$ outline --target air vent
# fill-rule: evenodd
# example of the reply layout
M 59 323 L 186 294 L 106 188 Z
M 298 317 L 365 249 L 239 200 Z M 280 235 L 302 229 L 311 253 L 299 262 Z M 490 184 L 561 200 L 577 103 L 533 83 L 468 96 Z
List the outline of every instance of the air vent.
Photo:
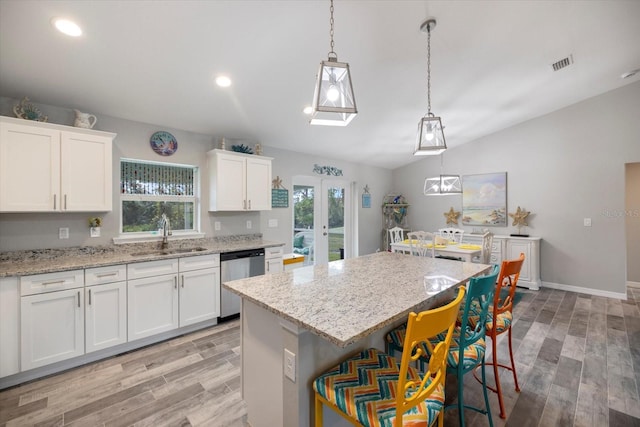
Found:
M 569 56 L 562 59 L 552 64 L 552 67 L 554 71 L 558 71 L 572 64 L 573 64 L 573 60 L 572 55 L 569 55 Z

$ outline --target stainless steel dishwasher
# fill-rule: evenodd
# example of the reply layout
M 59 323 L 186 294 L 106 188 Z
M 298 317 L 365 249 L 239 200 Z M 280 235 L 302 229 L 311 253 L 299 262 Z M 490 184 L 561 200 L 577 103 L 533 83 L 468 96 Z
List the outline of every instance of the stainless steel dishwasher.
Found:
M 247 250 L 223 253 L 220 254 L 221 266 L 221 282 L 223 283 L 238 279 L 262 275 L 265 273 L 265 249 L 255 249 L 253 250 Z M 225 289 L 221 285 L 221 318 L 223 319 L 240 313 L 240 297 L 237 295 Z

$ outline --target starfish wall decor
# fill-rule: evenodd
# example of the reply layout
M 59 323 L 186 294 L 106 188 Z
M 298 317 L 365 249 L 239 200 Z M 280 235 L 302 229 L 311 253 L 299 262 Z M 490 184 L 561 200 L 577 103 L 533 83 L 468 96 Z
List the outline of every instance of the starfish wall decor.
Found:
M 519 205 L 515 213 L 509 213 L 509 216 L 513 219 L 512 226 L 518 226 L 518 234 L 520 234 L 521 228 L 528 225 L 526 219 L 530 214 L 530 212 L 520 208 Z
M 446 224 L 449 225 L 458 224 L 458 217 L 460 216 L 460 212 L 458 211 L 454 211 L 454 207 L 451 207 L 449 211 L 444 213 L 443 215 L 445 216 L 446 220 Z

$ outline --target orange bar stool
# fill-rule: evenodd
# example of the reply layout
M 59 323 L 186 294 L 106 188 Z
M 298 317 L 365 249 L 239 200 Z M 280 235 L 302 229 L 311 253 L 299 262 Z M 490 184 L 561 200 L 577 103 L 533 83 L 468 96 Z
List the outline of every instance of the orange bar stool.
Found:
M 465 288 L 461 287 L 456 298 L 447 305 L 418 313 L 409 313 L 402 357 L 400 365 L 393 356 L 372 348 L 360 352 L 317 377 L 313 383 L 315 395 L 315 426 L 321 427 L 323 420 L 323 405 L 328 406 L 354 425 L 373 426 L 394 426 L 411 425 L 432 426 L 437 421 L 440 427 L 444 427 L 444 386 L 446 374 L 446 360 L 455 327 L 457 314 L 465 293 Z M 425 347 L 433 354 L 424 372 L 409 366 L 424 354 Z M 427 339 L 443 333 L 444 339 L 434 345 Z
M 502 391 L 499 377 L 498 368 L 501 367 L 511 371 L 513 375 L 516 392 L 520 392 L 512 349 L 512 319 L 513 301 L 522 265 L 525 259 L 524 253 L 521 253 L 519 258 L 514 260 L 504 260 L 501 266 L 500 273 L 496 287 L 493 305 L 490 309 L 488 317 L 486 321 L 486 336 L 491 338 L 492 344 L 492 361 L 485 364 L 493 367 L 495 382 L 495 388 L 488 385 L 486 387 L 498 395 L 500 410 L 500 417 L 506 419 Z M 497 352 L 497 337 L 504 333 L 508 333 L 508 342 L 509 348 L 510 366 L 499 363 Z M 471 323 L 479 321 L 479 317 L 477 315 L 468 317 Z M 477 367 L 474 372 L 474 376 L 479 382 L 483 382 L 478 376 Z

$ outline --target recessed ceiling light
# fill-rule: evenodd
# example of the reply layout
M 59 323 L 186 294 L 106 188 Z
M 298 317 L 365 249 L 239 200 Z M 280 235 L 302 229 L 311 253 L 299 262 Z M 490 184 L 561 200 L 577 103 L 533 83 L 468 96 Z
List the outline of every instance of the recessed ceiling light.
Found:
M 303 109 L 303 113 L 309 115 L 313 113 L 313 108 L 311 106 L 307 106 Z
M 624 79 L 629 78 L 634 76 L 638 73 L 640 72 L 640 69 L 635 69 L 621 75 L 621 78 Z
M 231 86 L 232 83 L 230 78 L 226 76 L 217 76 L 215 80 L 217 85 L 221 87 L 227 87 Z
M 64 34 L 74 37 L 78 37 L 78 36 L 82 35 L 82 29 L 75 23 L 69 20 L 61 18 L 53 18 L 52 23 L 56 29 Z

